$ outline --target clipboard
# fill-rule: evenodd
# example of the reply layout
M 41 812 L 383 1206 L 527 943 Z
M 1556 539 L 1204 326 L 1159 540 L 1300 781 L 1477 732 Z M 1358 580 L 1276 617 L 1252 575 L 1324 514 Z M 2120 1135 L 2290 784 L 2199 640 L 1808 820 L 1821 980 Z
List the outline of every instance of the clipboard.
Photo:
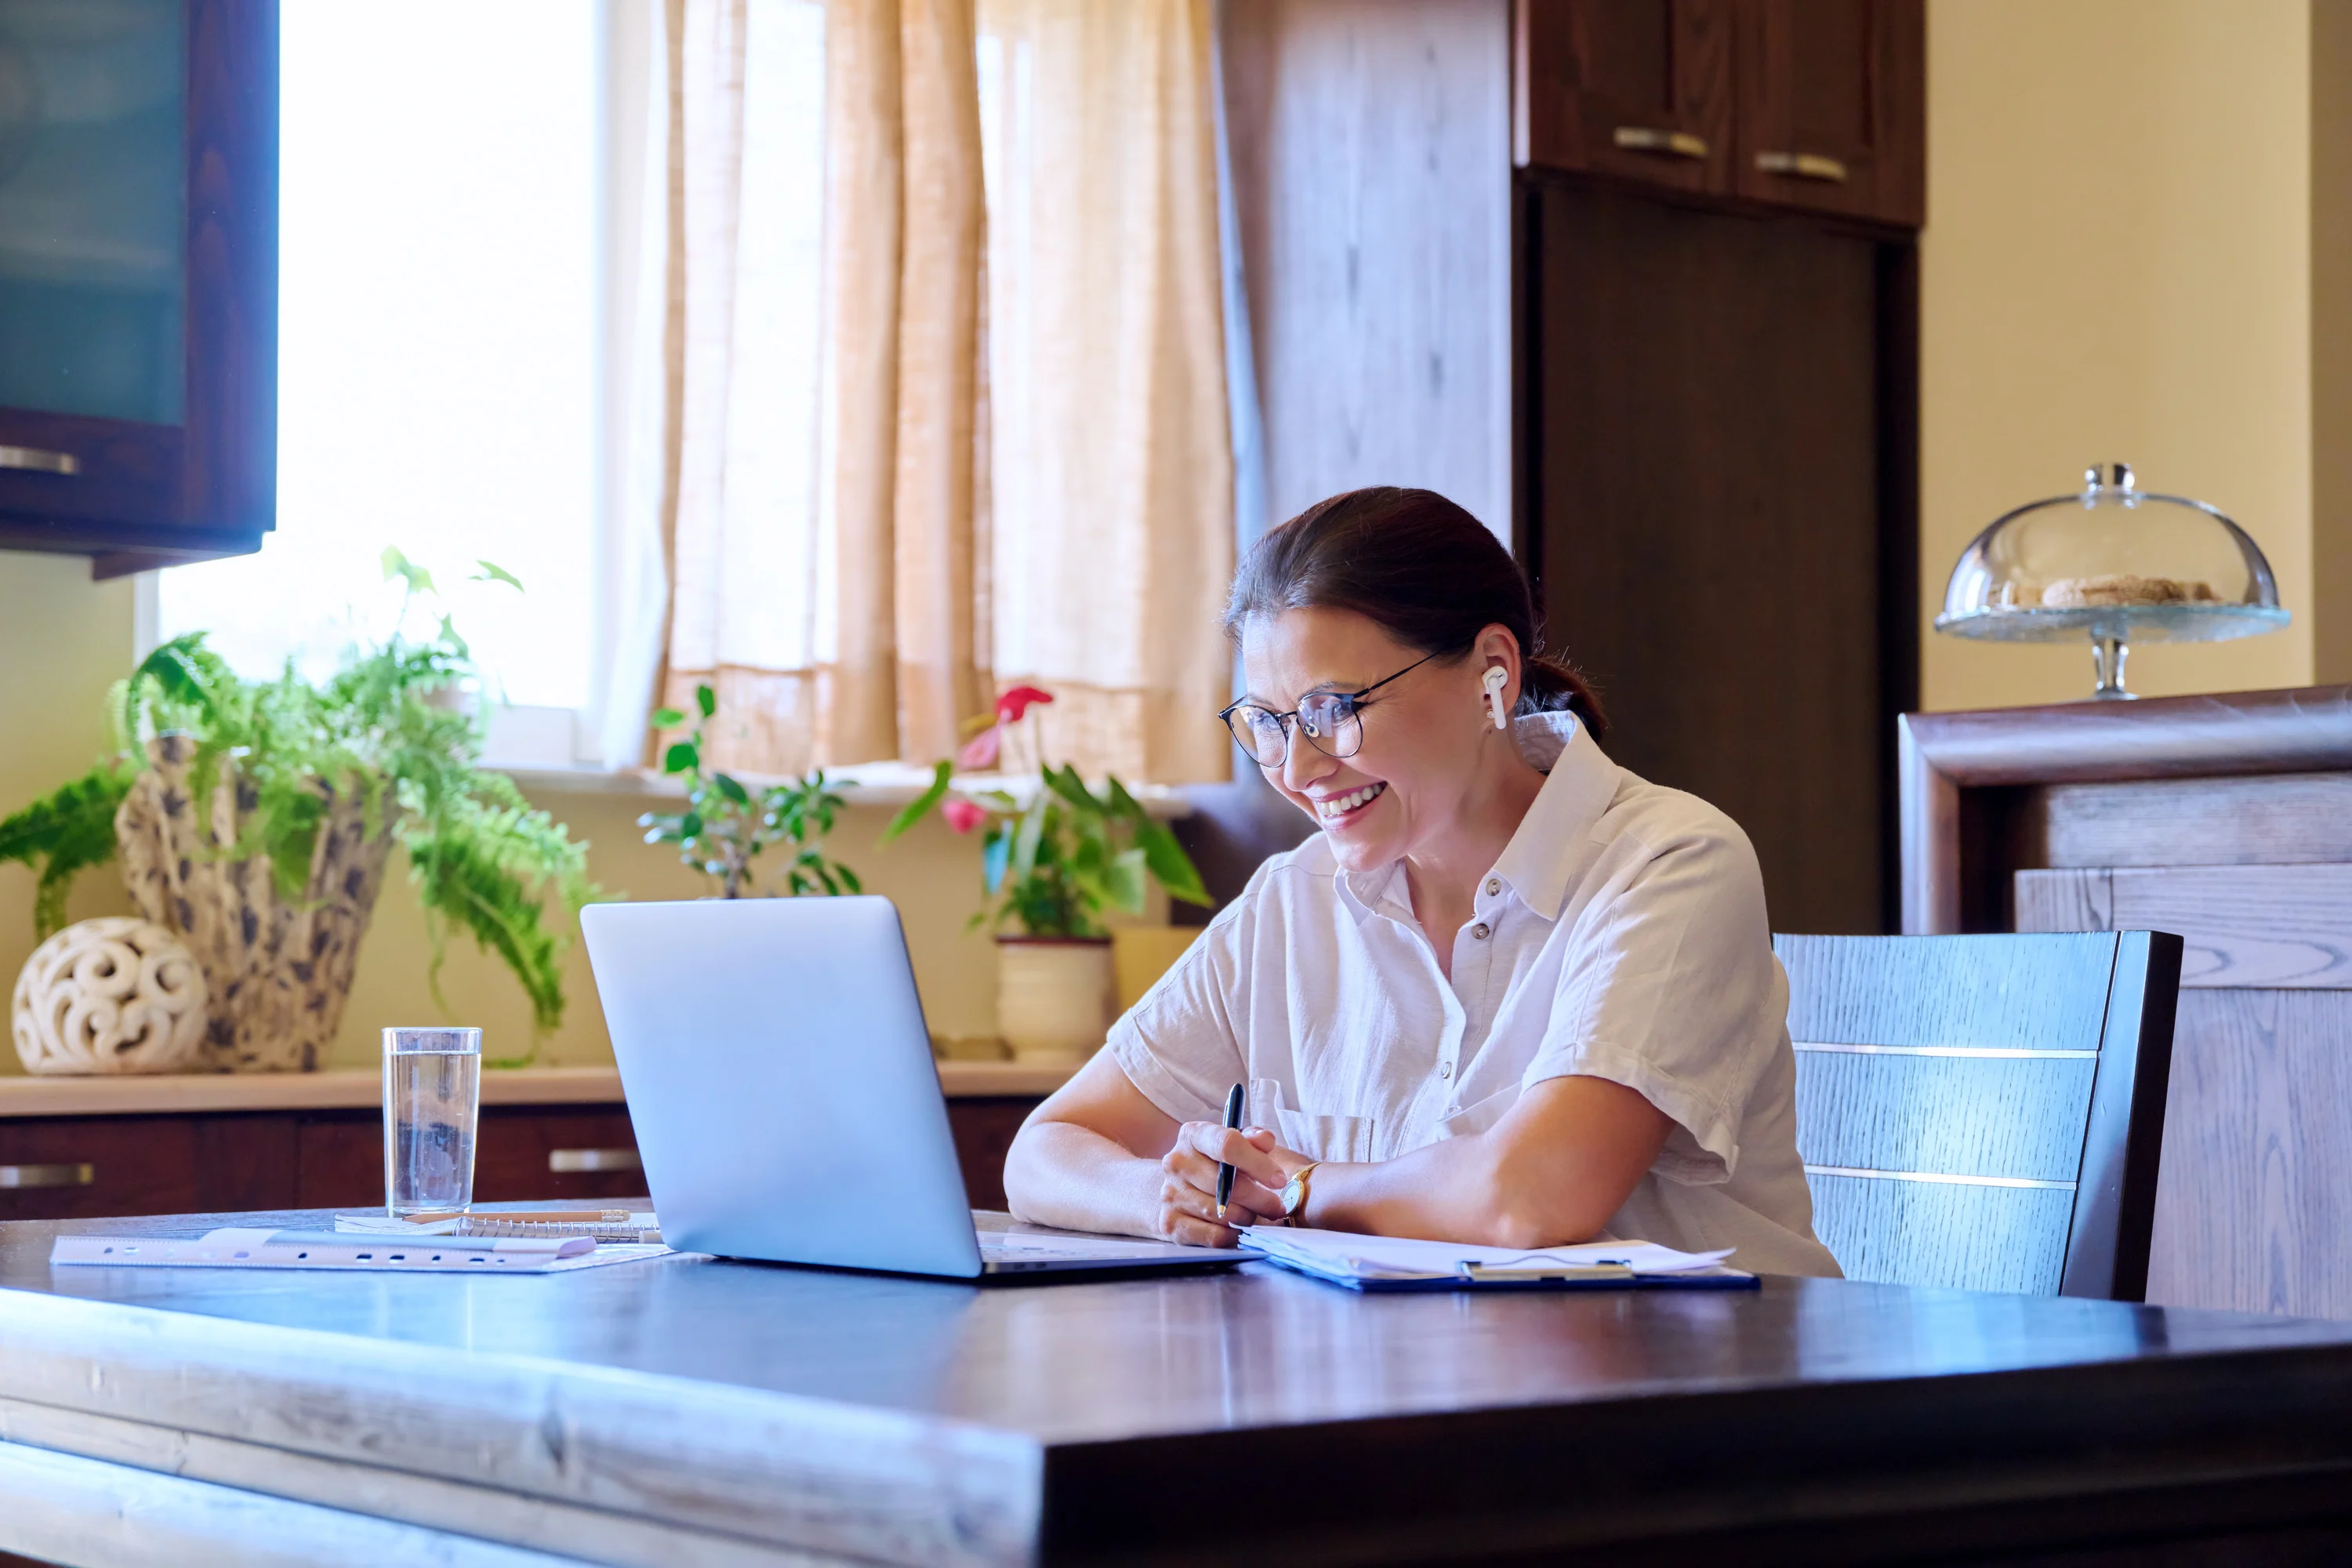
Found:
M 1725 1265 L 1729 1250 L 1688 1254 L 1641 1241 L 1591 1243 L 1527 1252 L 1433 1241 L 1255 1226 L 1244 1233 L 1244 1242 L 1261 1252 L 1265 1260 L 1313 1279 L 1360 1292 L 1682 1289 L 1742 1290 L 1761 1288 L 1757 1275 Z

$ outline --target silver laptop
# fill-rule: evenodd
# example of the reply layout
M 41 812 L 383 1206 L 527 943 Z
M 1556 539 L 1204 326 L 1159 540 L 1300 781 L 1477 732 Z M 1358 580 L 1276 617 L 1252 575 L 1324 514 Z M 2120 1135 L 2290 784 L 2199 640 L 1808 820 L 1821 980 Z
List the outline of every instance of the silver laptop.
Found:
M 879 896 L 594 904 L 583 910 L 582 925 L 651 1195 L 667 1241 L 676 1248 L 741 1258 L 967 1279 L 1010 1275 L 1034 1278 L 1228 1266 L 1248 1253 L 1003 1225 L 996 1215 L 983 1231 L 970 1207 L 896 907 Z

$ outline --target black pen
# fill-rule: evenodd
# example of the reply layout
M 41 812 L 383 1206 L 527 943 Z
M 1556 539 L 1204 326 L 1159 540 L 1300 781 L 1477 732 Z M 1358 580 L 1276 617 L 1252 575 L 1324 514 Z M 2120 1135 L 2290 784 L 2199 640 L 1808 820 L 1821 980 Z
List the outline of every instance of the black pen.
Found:
M 1229 1089 L 1224 1114 L 1224 1127 L 1229 1131 L 1238 1131 L 1241 1127 L 1245 1094 L 1245 1084 L 1237 1082 Z M 1216 1191 L 1216 1216 L 1221 1222 L 1224 1218 L 1234 1179 L 1235 1170 L 1232 1163 L 1220 1162 Z

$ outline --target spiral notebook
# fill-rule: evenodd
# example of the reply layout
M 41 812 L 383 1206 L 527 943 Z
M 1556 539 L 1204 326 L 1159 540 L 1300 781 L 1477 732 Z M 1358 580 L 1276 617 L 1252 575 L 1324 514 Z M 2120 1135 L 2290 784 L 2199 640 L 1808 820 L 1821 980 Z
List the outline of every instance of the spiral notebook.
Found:
M 58 1237 L 52 1246 L 52 1266 L 163 1267 L 533 1274 L 566 1272 L 663 1256 L 671 1250 L 658 1244 L 601 1245 L 585 1237 L 467 1238 L 431 1237 L 410 1238 L 249 1227 L 220 1227 L 198 1237 L 110 1235 Z

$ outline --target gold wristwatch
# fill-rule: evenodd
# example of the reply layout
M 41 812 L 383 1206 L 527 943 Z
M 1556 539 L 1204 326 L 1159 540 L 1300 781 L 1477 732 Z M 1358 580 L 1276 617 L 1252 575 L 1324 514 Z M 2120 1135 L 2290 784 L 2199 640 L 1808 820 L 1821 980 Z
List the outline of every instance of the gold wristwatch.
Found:
M 1292 1174 L 1279 1194 L 1283 1208 L 1285 1224 L 1298 1224 L 1308 1198 L 1311 1173 L 1321 1162 L 1310 1162 Z

